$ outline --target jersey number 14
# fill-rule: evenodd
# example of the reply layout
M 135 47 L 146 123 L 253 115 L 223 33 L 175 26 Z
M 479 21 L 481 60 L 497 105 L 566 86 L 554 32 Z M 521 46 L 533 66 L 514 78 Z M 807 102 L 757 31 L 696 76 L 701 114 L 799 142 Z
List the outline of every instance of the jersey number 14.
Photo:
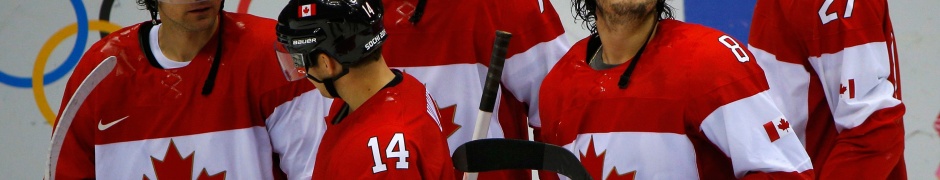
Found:
M 398 162 L 395 163 L 396 169 L 407 169 L 409 165 L 407 159 L 409 156 L 409 152 L 405 148 L 405 144 L 404 137 L 403 133 L 395 133 L 388 145 L 385 149 L 386 158 L 398 158 Z M 372 167 L 373 173 L 383 172 L 387 170 L 387 165 L 382 162 L 382 155 L 379 150 L 378 137 L 371 137 L 367 145 L 371 148 L 375 166 Z M 398 151 L 396 151 L 396 146 Z

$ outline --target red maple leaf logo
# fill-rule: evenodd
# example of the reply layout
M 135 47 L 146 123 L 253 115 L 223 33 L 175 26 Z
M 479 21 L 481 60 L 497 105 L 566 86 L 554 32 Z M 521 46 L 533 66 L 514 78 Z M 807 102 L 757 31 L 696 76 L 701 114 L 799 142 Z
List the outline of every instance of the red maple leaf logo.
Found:
M 455 123 L 455 117 L 456 105 L 449 106 L 447 107 L 441 108 L 435 104 L 439 112 L 440 118 L 441 123 L 442 133 L 446 134 L 447 139 L 452 135 L 459 129 L 462 127 L 462 126 Z
M 847 87 L 843 85 L 845 84 L 840 84 L 840 94 L 844 94 L 846 92 L 847 88 Z
M 459 129 L 463 126 L 455 123 L 456 104 L 446 107 L 442 108 L 438 105 L 436 100 L 433 101 L 435 108 L 437 108 L 440 118 L 440 123 L 442 131 L 448 139 L 452 135 Z M 405 69 L 401 69 L 402 72 L 406 74 Z
M 162 161 L 152 156 L 151 157 L 151 161 L 153 165 L 156 176 L 154 179 L 172 180 L 183 179 L 191 179 L 193 168 L 195 152 L 189 154 L 182 158 L 181 152 L 179 152 L 174 142 L 171 140 L 167 151 Z M 208 174 L 205 168 L 203 168 L 196 179 L 199 180 L 225 180 L 226 170 L 213 175 Z M 145 174 L 142 179 L 147 180 L 151 180 Z
M 780 119 L 780 124 L 778 126 L 779 129 L 786 131 L 790 128 L 790 124 L 784 119 Z
M 306 15 L 307 12 L 308 14 L 310 10 L 308 6 L 305 6 L 303 9 L 303 11 Z
M 606 154 L 606 150 L 598 155 L 595 150 L 593 141 L 593 137 L 591 137 L 588 148 L 585 153 L 579 153 L 580 159 L 583 165 L 589 174 L 595 179 L 602 180 L 603 174 L 604 161 Z M 624 180 L 628 179 L 631 180 L 635 179 L 636 171 L 632 171 L 624 174 L 617 174 L 618 171 L 615 166 L 607 175 L 607 180 Z

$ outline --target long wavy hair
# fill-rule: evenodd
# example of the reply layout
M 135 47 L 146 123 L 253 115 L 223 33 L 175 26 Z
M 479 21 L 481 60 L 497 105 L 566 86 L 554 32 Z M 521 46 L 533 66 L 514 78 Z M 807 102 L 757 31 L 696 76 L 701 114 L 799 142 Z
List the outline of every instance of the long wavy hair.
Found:
M 584 25 L 592 34 L 597 32 L 596 20 L 597 0 L 572 0 L 573 8 L 573 16 L 575 16 L 575 20 L 579 20 L 584 21 Z M 655 7 L 655 10 L 658 15 L 656 20 L 669 19 L 674 18 L 673 12 L 673 8 L 666 3 L 665 0 L 658 0 Z

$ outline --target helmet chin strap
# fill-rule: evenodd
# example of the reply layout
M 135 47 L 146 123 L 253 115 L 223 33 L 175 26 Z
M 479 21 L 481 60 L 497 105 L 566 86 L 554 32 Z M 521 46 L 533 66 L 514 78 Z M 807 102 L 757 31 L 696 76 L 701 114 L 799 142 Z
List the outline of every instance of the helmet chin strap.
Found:
M 342 77 L 347 74 L 348 74 L 348 68 L 344 66 L 342 71 L 337 75 L 331 78 L 326 78 L 322 80 L 322 82 L 330 96 L 334 98 L 341 98 L 341 96 L 339 95 L 334 83 L 335 81 L 336 80 Z
M 150 13 L 152 20 L 151 18 L 151 23 L 154 25 L 158 24 L 157 15 L 158 14 L 157 11 L 150 11 Z
M 158 10 L 157 9 L 159 5 L 157 4 L 160 3 L 156 0 L 153 0 L 154 9 L 152 10 L 148 9 L 149 12 L 151 17 L 151 21 L 152 25 L 156 25 L 160 22 L 157 19 L 158 14 Z

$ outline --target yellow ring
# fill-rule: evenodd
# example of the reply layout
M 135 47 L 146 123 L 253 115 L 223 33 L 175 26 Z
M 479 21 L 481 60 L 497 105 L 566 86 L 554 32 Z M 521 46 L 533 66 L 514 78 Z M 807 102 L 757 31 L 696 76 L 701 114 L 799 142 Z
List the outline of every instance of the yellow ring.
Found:
M 65 39 L 77 33 L 78 27 L 77 23 L 73 23 L 61 29 L 52 35 L 44 44 L 37 55 L 32 74 L 32 88 L 37 105 L 40 111 L 50 125 L 54 124 L 57 115 L 51 110 L 44 91 L 43 78 L 47 61 L 53 50 Z M 95 20 L 93 21 L 89 21 L 89 29 L 104 32 L 113 32 L 121 29 L 121 26 L 105 21 Z

